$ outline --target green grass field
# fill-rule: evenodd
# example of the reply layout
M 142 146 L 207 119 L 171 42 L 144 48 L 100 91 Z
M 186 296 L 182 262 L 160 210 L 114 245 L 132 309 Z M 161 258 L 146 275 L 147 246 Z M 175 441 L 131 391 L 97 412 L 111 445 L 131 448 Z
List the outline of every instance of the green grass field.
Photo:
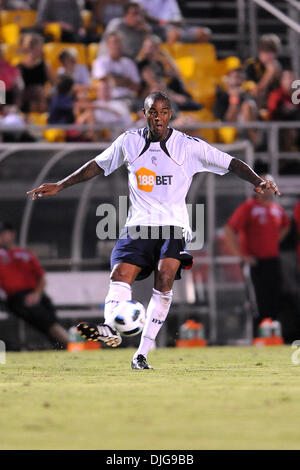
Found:
M 300 449 L 300 367 L 291 363 L 291 346 L 261 348 L 249 347 L 213 347 L 189 349 L 162 349 L 153 351 L 149 357 L 149 363 L 155 367 L 154 371 L 133 371 L 129 368 L 133 349 L 89 351 L 76 353 L 63 351 L 7 353 L 6 364 L 0 366 L 0 449 L 168 449 Z

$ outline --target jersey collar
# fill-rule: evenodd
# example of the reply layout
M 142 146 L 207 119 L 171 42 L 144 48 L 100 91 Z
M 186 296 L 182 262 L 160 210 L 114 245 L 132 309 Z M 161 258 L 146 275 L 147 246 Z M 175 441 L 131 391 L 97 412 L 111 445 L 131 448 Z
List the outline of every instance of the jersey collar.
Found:
M 148 136 L 149 134 L 148 129 L 149 128 L 145 127 L 142 132 L 142 136 L 143 136 L 145 140 L 145 144 L 142 150 L 139 155 L 140 156 L 147 151 L 152 141 L 151 141 Z M 160 144 L 161 149 L 170 157 L 170 155 L 167 149 L 166 144 L 166 143 L 171 136 L 173 132 L 173 128 L 169 128 L 169 131 L 166 138 L 159 142 Z

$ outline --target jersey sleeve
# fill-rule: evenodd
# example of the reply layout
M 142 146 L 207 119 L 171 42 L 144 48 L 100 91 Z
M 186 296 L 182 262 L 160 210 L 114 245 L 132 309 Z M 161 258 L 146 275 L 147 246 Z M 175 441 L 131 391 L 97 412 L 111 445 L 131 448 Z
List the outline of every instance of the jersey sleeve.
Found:
M 104 151 L 94 158 L 95 162 L 104 170 L 104 175 L 107 176 L 120 167 L 124 162 L 125 157 L 124 155 L 123 146 L 125 135 L 125 133 L 123 133 Z
M 214 147 L 199 139 L 193 138 L 189 138 L 190 140 L 189 147 L 188 172 L 191 177 L 194 174 L 199 172 L 208 171 L 219 175 L 223 175 L 228 172 L 228 168 L 233 157 L 228 154 L 221 151 Z

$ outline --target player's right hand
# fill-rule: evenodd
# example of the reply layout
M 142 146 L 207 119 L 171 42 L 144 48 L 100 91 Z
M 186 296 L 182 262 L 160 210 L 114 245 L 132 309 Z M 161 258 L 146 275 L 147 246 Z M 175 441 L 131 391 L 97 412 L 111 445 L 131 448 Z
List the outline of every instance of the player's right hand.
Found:
M 52 196 L 56 194 L 61 188 L 59 184 L 55 183 L 45 183 L 40 186 L 27 192 L 28 195 L 32 195 L 32 200 L 34 200 L 38 197 L 39 198 L 46 196 Z

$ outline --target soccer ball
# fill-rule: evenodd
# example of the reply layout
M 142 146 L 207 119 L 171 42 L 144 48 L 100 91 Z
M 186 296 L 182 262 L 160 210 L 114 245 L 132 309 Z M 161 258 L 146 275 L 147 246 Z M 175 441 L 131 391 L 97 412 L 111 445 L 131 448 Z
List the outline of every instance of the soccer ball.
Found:
M 122 336 L 134 336 L 142 332 L 145 322 L 146 314 L 144 306 L 139 302 L 131 300 L 129 301 L 125 301 L 119 302 L 117 306 L 114 309 L 114 323 L 115 327 Z

